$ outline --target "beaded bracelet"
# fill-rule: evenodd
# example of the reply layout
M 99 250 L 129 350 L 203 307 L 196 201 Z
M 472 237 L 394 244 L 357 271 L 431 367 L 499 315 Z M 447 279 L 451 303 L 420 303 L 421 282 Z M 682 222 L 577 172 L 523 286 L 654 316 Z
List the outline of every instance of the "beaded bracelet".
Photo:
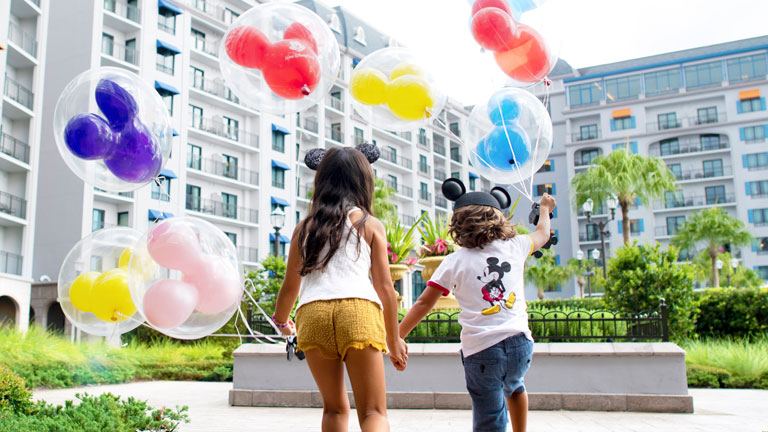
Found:
M 271 315 L 273 316 L 271 318 L 277 328 L 281 328 L 280 329 L 288 327 L 290 324 L 290 319 L 287 321 L 289 322 L 281 323 L 275 319 L 275 315 Z

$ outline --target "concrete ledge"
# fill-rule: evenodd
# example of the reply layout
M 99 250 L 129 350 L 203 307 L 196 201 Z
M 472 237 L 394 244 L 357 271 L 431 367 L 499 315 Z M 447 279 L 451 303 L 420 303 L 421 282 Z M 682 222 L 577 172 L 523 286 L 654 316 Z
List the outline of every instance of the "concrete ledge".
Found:
M 691 396 L 659 395 L 601 394 L 558 393 L 529 393 L 529 409 L 536 410 L 603 411 L 661 412 L 678 413 L 693 413 L 693 400 Z M 268 391 L 233 389 L 229 393 L 230 405 L 239 406 L 284 407 L 322 408 L 322 399 L 318 391 Z M 387 407 L 391 409 L 471 409 L 471 399 L 467 393 L 451 393 L 389 392 L 387 396 Z M 354 408 L 355 404 L 351 391 L 349 392 L 350 406 Z

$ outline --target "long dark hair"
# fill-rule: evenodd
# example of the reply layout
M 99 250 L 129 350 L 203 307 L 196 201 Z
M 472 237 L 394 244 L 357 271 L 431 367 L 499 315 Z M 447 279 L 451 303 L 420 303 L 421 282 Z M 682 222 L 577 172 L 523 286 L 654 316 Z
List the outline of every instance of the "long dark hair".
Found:
M 325 153 L 317 169 L 314 182 L 314 189 L 310 213 L 303 222 L 299 235 L 299 245 L 302 262 L 300 274 L 304 276 L 314 270 L 323 270 L 340 246 L 349 210 L 354 207 L 360 208 L 364 215 L 354 226 L 359 234 L 358 243 L 362 240 L 365 222 L 371 213 L 374 190 L 374 177 L 371 165 L 361 151 L 351 147 L 333 147 Z M 322 253 L 327 244 L 327 253 Z

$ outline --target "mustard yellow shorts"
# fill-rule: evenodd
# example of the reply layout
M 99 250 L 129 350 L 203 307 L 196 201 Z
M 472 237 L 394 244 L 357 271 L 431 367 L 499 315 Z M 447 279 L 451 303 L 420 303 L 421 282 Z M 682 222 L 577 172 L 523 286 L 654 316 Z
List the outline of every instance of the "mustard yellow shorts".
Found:
M 356 298 L 339 299 L 316 301 L 302 305 L 296 312 L 297 348 L 303 350 L 318 349 L 325 358 L 332 359 L 345 358 L 348 348 L 363 349 L 369 346 L 386 353 L 386 333 L 382 311 L 378 304 L 368 300 Z

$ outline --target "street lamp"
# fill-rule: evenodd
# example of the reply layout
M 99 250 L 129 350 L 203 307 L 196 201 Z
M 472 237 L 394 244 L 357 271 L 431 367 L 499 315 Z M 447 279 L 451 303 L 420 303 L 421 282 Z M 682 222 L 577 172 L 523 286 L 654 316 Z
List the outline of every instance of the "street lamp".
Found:
M 734 258 L 731 258 L 730 262 L 734 275 L 739 263 L 738 259 Z M 730 272 L 727 276 L 727 280 L 729 288 L 731 285 L 731 275 Z
M 270 216 L 270 220 L 275 231 L 274 246 L 274 254 L 276 257 L 279 256 L 280 229 L 284 226 L 286 216 L 284 211 L 278 206 L 271 212 Z
M 718 258 L 715 262 L 716 272 L 717 270 L 718 282 L 718 288 L 719 286 L 719 280 L 720 272 L 723 267 L 724 263 L 719 259 Z
M 611 195 L 606 199 L 606 203 L 610 211 L 610 219 L 597 221 L 598 228 L 600 236 L 602 255 L 606 257 L 605 241 L 605 237 L 610 237 L 610 233 L 607 229 L 608 222 L 615 220 L 615 211 L 618 204 L 618 200 L 615 195 Z M 592 222 L 592 212 L 594 208 L 594 201 L 590 198 L 584 202 L 583 206 L 582 206 L 586 216 L 588 224 Z M 606 261 L 604 258 L 602 267 L 603 269 L 604 278 L 607 278 L 607 272 Z

